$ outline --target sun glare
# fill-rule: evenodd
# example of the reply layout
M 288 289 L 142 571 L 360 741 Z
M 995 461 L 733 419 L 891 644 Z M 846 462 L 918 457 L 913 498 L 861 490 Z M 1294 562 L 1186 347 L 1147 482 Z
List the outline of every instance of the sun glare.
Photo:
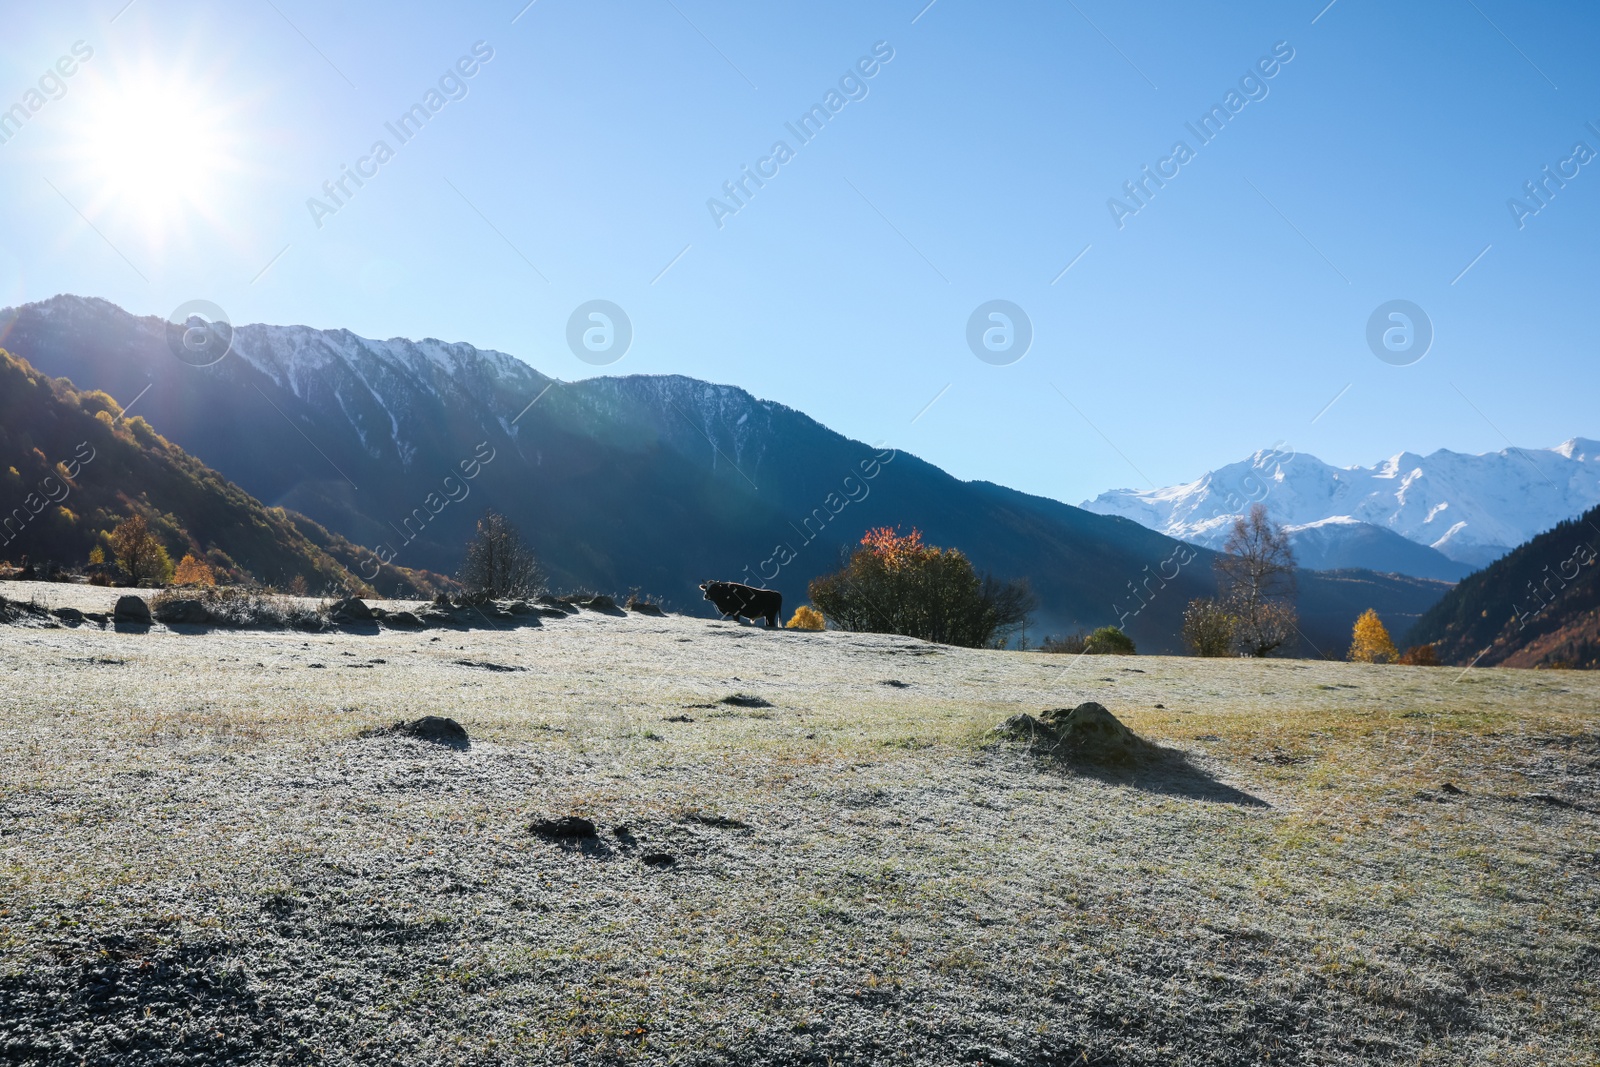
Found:
M 233 166 L 228 148 L 229 132 L 224 109 L 197 84 L 186 84 L 172 77 L 143 76 L 100 85 L 98 98 L 90 106 L 76 145 L 87 181 L 94 188 L 97 204 L 108 210 L 131 213 L 153 236 L 164 236 L 190 212 L 203 217 L 215 216 L 223 178 Z

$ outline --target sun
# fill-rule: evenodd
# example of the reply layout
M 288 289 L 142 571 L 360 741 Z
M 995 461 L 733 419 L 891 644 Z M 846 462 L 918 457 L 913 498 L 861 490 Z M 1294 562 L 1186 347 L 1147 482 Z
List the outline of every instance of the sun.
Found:
M 82 123 L 74 132 L 74 153 L 84 182 L 92 191 L 96 207 L 134 220 L 153 237 L 162 237 L 195 215 L 203 219 L 215 217 L 230 172 L 236 169 L 228 109 L 203 82 L 171 73 L 142 71 L 105 80 L 85 109 Z

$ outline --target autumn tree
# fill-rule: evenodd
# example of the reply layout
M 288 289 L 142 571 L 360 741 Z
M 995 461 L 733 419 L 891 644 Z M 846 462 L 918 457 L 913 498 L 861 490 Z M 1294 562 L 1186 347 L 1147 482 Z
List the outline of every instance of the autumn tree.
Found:
M 183 586 L 211 587 L 216 585 L 214 573 L 208 564 L 191 554 L 185 554 L 176 567 L 172 581 L 174 585 Z
M 1372 663 L 1394 663 L 1400 659 L 1400 655 L 1387 630 L 1375 610 L 1369 608 L 1359 617 L 1354 626 L 1352 643 L 1347 658 L 1353 662 Z
M 1214 567 L 1225 608 L 1236 618 L 1235 641 L 1241 652 L 1262 658 L 1289 644 L 1297 634 L 1295 559 L 1286 530 L 1271 520 L 1264 503 L 1253 503 L 1248 516 L 1239 516 Z
M 843 629 L 861 632 L 894 633 L 942 643 L 972 647 L 995 646 L 1025 626 L 1037 602 L 1025 581 L 1009 581 L 979 574 L 963 552 L 925 544 L 918 529 L 904 536 L 890 528 L 869 529 L 841 571 L 814 579 L 809 586 L 810 599 L 828 620 Z
M 1409 647 L 1399 658 L 1398 663 L 1402 665 L 1432 667 L 1440 666 L 1435 645 L 1430 643 Z
M 825 621 L 823 615 L 815 609 L 807 605 L 800 605 L 786 625 L 786 628 L 813 631 L 820 631 L 825 629 Z
M 136 513 L 113 529 L 109 537 L 112 557 L 131 585 L 164 584 L 172 579 L 173 565 L 165 548 L 151 531 L 145 518 Z
M 1186 646 L 1196 655 L 1202 657 L 1224 657 L 1230 655 L 1235 648 L 1238 620 L 1223 603 L 1214 598 L 1196 598 L 1189 603 L 1183 615 L 1182 638 Z
M 546 586 L 543 571 L 534 553 L 511 522 L 491 509 L 478 521 L 475 536 L 468 544 L 460 575 L 468 597 L 479 600 L 505 599 L 534 596 L 542 592 Z

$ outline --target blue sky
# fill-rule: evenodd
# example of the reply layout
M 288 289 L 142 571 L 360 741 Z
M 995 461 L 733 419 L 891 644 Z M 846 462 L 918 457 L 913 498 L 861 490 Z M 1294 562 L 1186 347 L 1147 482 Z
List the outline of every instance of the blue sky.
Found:
M 633 321 L 633 346 L 609 373 L 678 373 L 741 386 L 861 439 L 890 441 L 952 471 L 1075 502 L 1112 487 L 1175 483 L 1279 442 L 1338 464 L 1369 463 L 1403 449 L 1482 451 L 1594 435 L 1600 164 L 1577 162 L 1576 142 L 1600 152 L 1599 14 L 1589 5 L 1462 0 L 1235 3 L 1222 12 L 1181 3 L 1019 2 L 732 4 L 693 0 L 549 0 L 451 4 L 94 0 L 10 11 L 0 50 L 0 107 L 42 101 L 0 147 L 0 304 L 74 291 L 161 316 L 196 298 L 220 304 L 234 321 L 346 327 L 369 337 L 430 336 L 504 350 L 564 379 L 596 373 L 566 346 L 568 316 L 592 298 L 616 302 Z M 1032 348 L 1007 366 L 979 360 L 965 340 L 972 311 L 994 298 L 1019 305 L 1033 325 Z M 1398 298 L 1421 307 L 1435 331 L 1427 356 L 1405 366 L 1379 360 L 1366 341 L 1373 310 Z M 787 129 L 878 48 L 892 51 L 808 144 Z M 780 141 L 793 155 L 721 227 L 707 203 Z M 424 128 L 405 144 L 385 129 L 465 58 Z M 377 172 L 317 220 L 307 202 L 356 165 Z M 1149 165 L 1178 170 L 1140 206 L 1122 191 Z M 1207 144 L 1185 126 L 1229 102 L 1239 107 Z M 1547 165 L 1569 174 L 1540 207 L 1523 190 Z M 1166 165 L 1181 140 L 1193 157 Z M 1509 199 L 1540 209 L 1514 218 Z M 370 161 L 380 139 L 393 158 Z

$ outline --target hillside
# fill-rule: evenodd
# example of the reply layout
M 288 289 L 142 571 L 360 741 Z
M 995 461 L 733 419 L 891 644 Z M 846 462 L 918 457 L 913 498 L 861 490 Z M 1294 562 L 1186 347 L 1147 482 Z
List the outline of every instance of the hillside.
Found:
M 809 578 L 828 571 L 871 525 L 918 526 L 930 543 L 961 547 L 982 570 L 1030 579 L 1041 600 L 1033 636 L 1123 622 L 1145 651 L 1175 651 L 1185 603 L 1214 591 L 1210 551 L 1201 550 L 1158 590 L 1145 581 L 1185 546 L 1139 525 L 984 483 L 965 483 L 908 453 L 852 441 L 799 412 L 736 389 L 679 376 L 624 376 L 559 383 L 509 355 L 431 339 L 380 341 L 302 326 L 239 325 L 230 355 L 211 367 L 195 368 L 172 357 L 160 319 L 135 317 L 104 301 L 63 296 L 5 312 L 8 343 L 49 371 L 129 397 L 152 385 L 140 408 L 159 429 L 261 500 L 303 513 L 367 553 L 406 566 L 451 571 L 476 518 L 490 505 L 512 518 L 547 562 L 555 585 L 623 592 L 636 586 L 682 609 L 704 611 L 697 584 L 711 578 L 767 584 L 783 593 L 788 609 L 804 601 Z M 1343 648 L 1356 614 L 1326 580 L 1309 573 L 1301 584 L 1307 638 L 1318 648 Z M 1397 618 L 1416 618 L 1445 591 L 1444 584 L 1372 576 Z
M 297 516 L 265 506 L 159 434 L 140 416 L 125 417 L 122 408 L 104 392 L 82 392 L 65 379 L 53 379 L 0 349 L 0 558 L 83 566 L 102 533 L 135 512 L 145 516 L 175 561 L 187 552 L 208 560 L 223 580 L 254 580 L 283 587 L 299 576 L 312 591 L 417 588 L 426 578 L 395 570 L 371 571 L 375 582 L 365 582 L 338 559 L 341 554 L 353 560 L 342 540 Z M 319 536 L 320 545 L 307 538 L 296 520 Z
M 514 631 L 477 630 L 437 644 L 425 633 L 127 632 L 0 625 L 0 665 L 9 699 L 0 742 L 0 1060 L 25 1065 L 222 1064 L 689 1064 L 710 1067 L 876 1064 L 1132 1067 L 1590 1065 L 1600 1056 L 1597 722 L 1600 676 L 1276 661 L 1086 657 L 944 648 L 877 634 L 770 632 L 701 619 L 582 613 Z M 1007 717 L 1096 700 L 1164 752 L 1122 769 L 1064 760 L 991 733 Z M 449 715 L 467 729 L 463 748 L 366 733 L 425 715 Z M 0 583 L 0 595 L 88 598 L 113 591 Z M 569 816 L 592 822 L 596 836 L 560 837 L 534 827 Z
M 1599 506 L 1536 537 L 1460 583 L 1421 618 L 1406 640 L 1411 643 L 1436 642 L 1441 658 L 1451 663 L 1525 667 L 1600 667 L 1600 542 L 1600 510 Z

